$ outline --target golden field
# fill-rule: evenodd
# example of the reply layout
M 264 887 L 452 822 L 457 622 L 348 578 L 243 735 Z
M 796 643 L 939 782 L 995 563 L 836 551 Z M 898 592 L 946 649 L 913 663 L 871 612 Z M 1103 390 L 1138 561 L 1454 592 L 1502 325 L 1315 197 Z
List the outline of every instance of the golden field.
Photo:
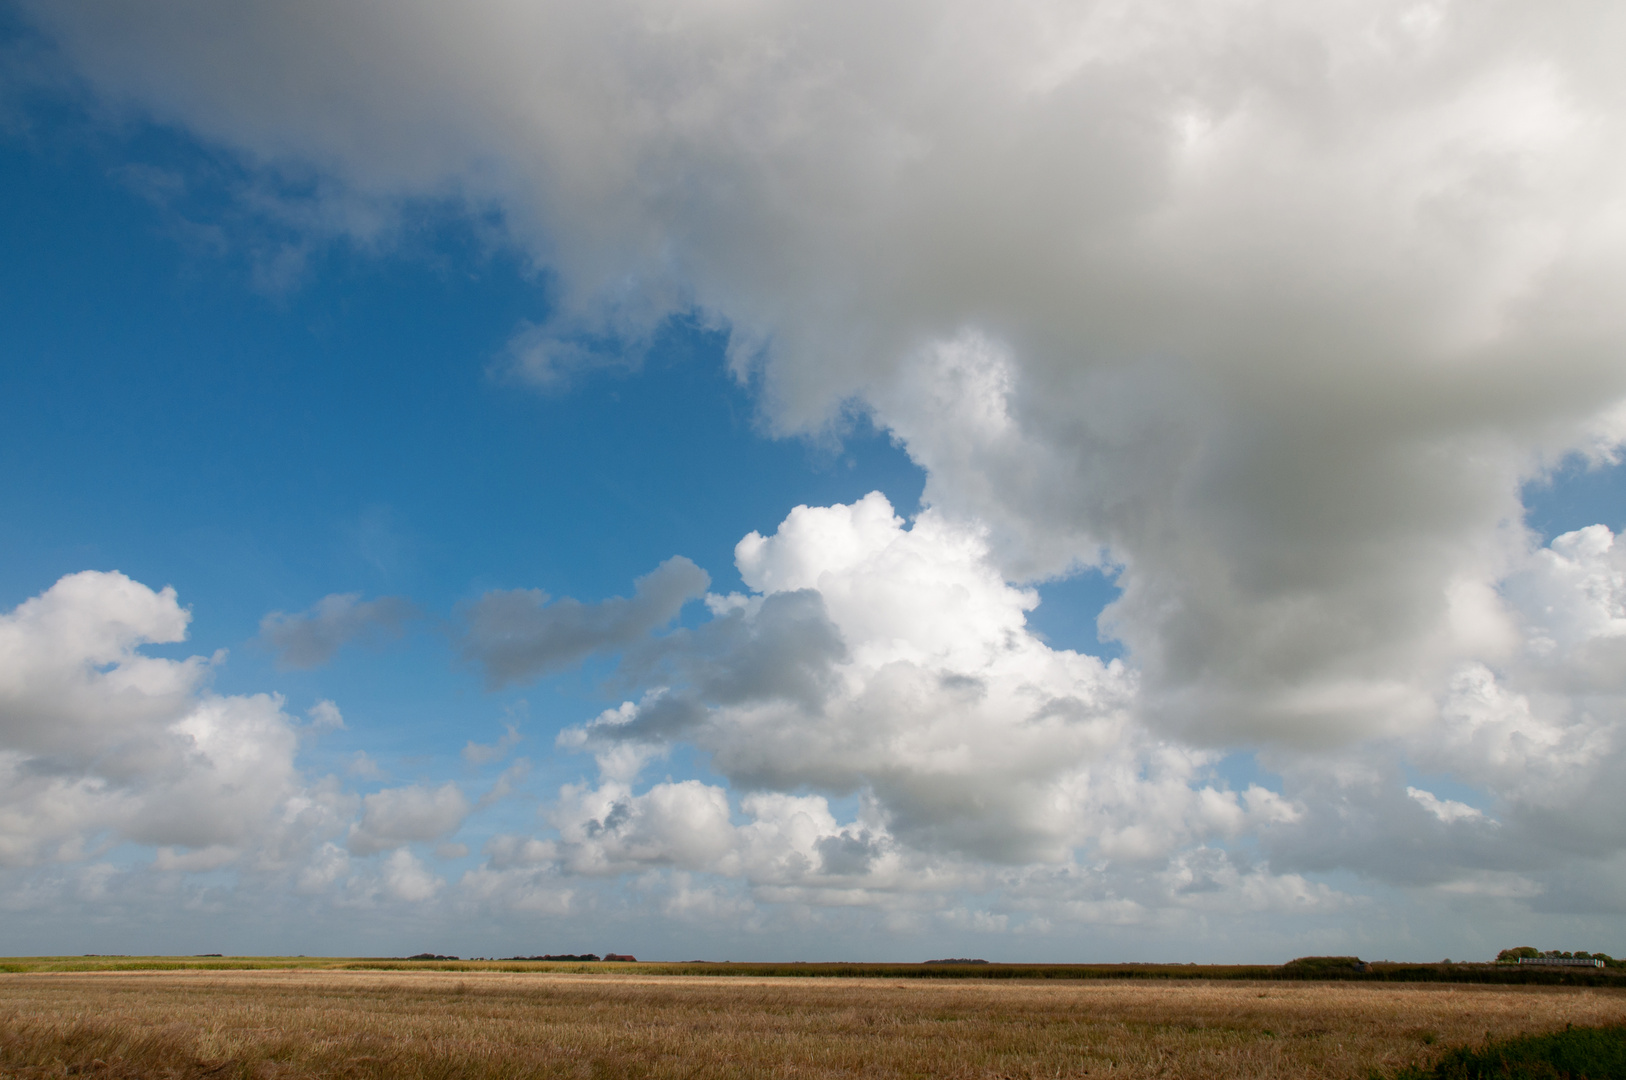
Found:
M 696 1077 L 1355 1077 L 1423 1061 L 1447 1046 L 1626 1018 L 1626 991 L 1611 988 L 1418 984 L 1136 981 L 1063 982 L 715 977 L 493 971 L 185 970 L 177 971 L 0 974 L 0 1075 L 209 1078 Z

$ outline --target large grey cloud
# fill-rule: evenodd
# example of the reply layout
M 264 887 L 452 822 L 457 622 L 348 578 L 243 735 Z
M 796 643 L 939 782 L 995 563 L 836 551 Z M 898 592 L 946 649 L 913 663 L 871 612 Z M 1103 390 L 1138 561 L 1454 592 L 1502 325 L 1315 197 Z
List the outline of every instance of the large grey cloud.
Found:
M 376 229 L 376 218 L 350 209 L 437 194 L 501 207 L 514 233 L 558 274 L 560 350 L 588 331 L 637 340 L 666 314 L 697 307 L 731 327 L 734 363 L 762 372 L 767 413 L 785 430 L 820 425 L 848 400 L 870 409 L 929 471 L 928 502 L 990 525 L 1002 564 L 1018 579 L 1104 558 L 1124 568 L 1111 622 L 1145 674 L 1152 715 L 1188 737 L 1327 743 L 1419 720 L 1463 649 L 1488 590 L 1520 547 L 1518 485 L 1566 450 L 1607 448 L 1619 441 L 1626 329 L 1613 286 L 1623 269 L 1621 72 L 1602 43 L 1622 40 L 1621 15 L 1578 2 L 1532 12 L 1515 2 L 1017 4 L 675 6 L 640 3 L 460 6 L 457 11 L 380 4 L 248 6 L 87 0 L 30 7 L 83 77 L 110 98 L 243 150 L 255 161 L 318 169 L 332 184 L 330 228 Z

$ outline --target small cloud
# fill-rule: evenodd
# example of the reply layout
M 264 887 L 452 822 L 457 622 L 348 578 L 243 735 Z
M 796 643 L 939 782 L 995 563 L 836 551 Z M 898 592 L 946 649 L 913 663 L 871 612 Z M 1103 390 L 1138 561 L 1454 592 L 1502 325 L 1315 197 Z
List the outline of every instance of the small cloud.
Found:
M 594 371 L 617 370 L 625 373 L 637 367 L 648 347 L 646 335 L 620 335 L 588 332 L 580 326 L 556 323 L 540 324 L 523 321 L 489 369 L 492 375 L 528 384 L 548 393 L 565 390 L 579 375 Z
M 443 843 L 436 846 L 434 850 L 436 857 L 447 860 L 465 858 L 471 851 L 467 845 L 460 843 Z
M 161 871 L 197 872 L 217 869 L 236 860 L 240 854 L 237 849 L 224 845 L 213 845 L 203 848 L 186 851 L 180 851 L 168 846 L 158 848 L 152 863 L 153 869 Z
M 403 846 L 392 853 L 385 863 L 382 883 L 386 892 L 395 899 L 411 902 L 417 902 L 430 899 L 445 885 L 445 881 L 428 870 L 421 861 Z
M 307 895 L 324 892 L 349 872 L 351 864 L 349 854 L 333 842 L 324 842 L 313 855 L 308 865 L 301 870 L 296 883 L 296 892 Z
M 479 744 L 472 741 L 468 742 L 462 751 L 463 758 L 469 763 L 476 766 L 489 764 L 502 760 L 523 738 L 513 724 L 508 724 L 504 735 L 494 744 Z
M 317 702 L 307 713 L 312 730 L 341 730 L 345 728 L 345 724 L 341 712 L 334 702 L 330 700 L 324 699 Z
M 1438 891 L 1458 895 L 1520 900 L 1531 900 L 1546 893 L 1546 886 L 1518 873 L 1503 871 L 1478 870 L 1437 886 Z
M 489 860 L 490 866 L 500 871 L 512 868 L 544 866 L 557 860 L 559 856 L 558 846 L 554 841 L 540 840 L 535 837 L 501 834 L 491 838 L 485 846 L 484 851 Z
M 152 205 L 166 209 L 187 195 L 186 177 L 180 172 L 144 163 L 130 163 L 110 170 L 110 175 L 127 189 Z
M 1464 803 L 1451 800 L 1441 800 L 1430 792 L 1413 787 L 1407 787 L 1407 795 L 1445 824 L 1450 824 L 1467 821 L 1488 821 L 1483 812 Z
M 364 751 L 358 749 L 352 756 L 346 770 L 349 775 L 366 780 L 382 780 L 386 778 L 387 774 L 376 761 Z
M 381 574 L 390 575 L 412 564 L 417 552 L 417 546 L 410 529 L 393 508 L 385 504 L 373 504 L 364 509 L 361 514 L 344 528 L 344 535 L 356 555 Z
M 502 773 L 490 789 L 479 800 L 477 806 L 482 809 L 512 794 L 516 785 L 529 775 L 532 766 L 527 759 L 522 758 L 517 760 Z
M 569 668 L 593 654 L 626 647 L 674 619 L 687 601 L 704 595 L 711 582 L 708 574 L 687 558 L 675 555 L 636 582 L 634 598 L 614 597 L 592 605 L 569 598 L 554 601 L 542 590 L 490 591 L 466 609 L 468 628 L 461 645 L 462 656 L 484 668 L 488 685 L 494 688 Z
M 268 614 L 261 620 L 259 641 L 276 655 L 277 666 L 286 669 L 312 669 L 328 663 L 342 646 L 357 639 L 373 644 L 400 636 L 406 622 L 420 616 L 417 608 L 405 598 L 389 596 L 362 602 L 359 592 L 328 595 L 304 612 L 289 614 L 279 611 Z

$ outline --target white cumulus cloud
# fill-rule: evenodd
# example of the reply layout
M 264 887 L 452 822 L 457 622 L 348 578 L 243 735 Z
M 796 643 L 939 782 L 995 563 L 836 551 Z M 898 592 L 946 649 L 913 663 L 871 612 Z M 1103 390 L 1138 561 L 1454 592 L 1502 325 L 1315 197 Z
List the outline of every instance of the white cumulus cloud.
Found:
M 344 800 L 332 791 L 308 786 L 293 763 L 299 736 L 280 699 L 271 695 L 217 695 L 207 689 L 211 661 L 200 657 L 172 660 L 143 655 L 141 645 L 183 641 L 189 616 L 172 589 L 155 591 L 116 572 L 85 571 L 65 578 L 0 618 L 0 860 L 13 866 L 82 858 L 121 841 L 160 846 L 159 867 L 202 868 L 221 865 L 247 850 L 263 861 L 281 859 L 283 842 L 336 824 Z
M 655 688 L 560 738 L 562 745 L 595 751 L 604 777 L 597 787 L 568 786 L 552 814 L 558 842 L 510 840 L 493 853 L 495 863 L 529 850 L 531 861 L 571 873 L 616 873 L 644 867 L 673 867 L 745 879 L 763 899 L 820 904 L 897 903 L 905 896 L 998 886 L 1003 867 L 1159 866 L 1191 847 L 1297 818 L 1300 812 L 1279 795 L 1256 786 L 1239 793 L 1211 781 L 1212 755 L 1161 739 L 1138 720 L 1136 678 L 1122 664 L 1049 647 L 1025 625 L 1037 595 L 1007 583 L 991 558 L 986 536 L 927 510 L 909 527 L 879 493 L 852 504 L 794 509 L 772 536 L 750 534 L 737 545 L 737 563 L 751 594 L 709 597 L 713 619 L 692 630 L 677 630 L 628 657 L 625 666 Z M 738 797 L 744 824 L 733 823 L 728 790 L 692 781 L 634 792 L 640 768 L 677 740 L 701 748 Z M 853 795 L 861 800 L 858 817 L 842 823 L 831 812 L 830 799 Z

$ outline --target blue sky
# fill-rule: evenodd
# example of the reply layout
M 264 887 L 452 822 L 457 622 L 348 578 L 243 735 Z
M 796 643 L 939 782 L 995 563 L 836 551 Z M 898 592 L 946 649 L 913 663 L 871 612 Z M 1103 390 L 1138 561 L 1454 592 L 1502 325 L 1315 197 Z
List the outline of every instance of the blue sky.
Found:
M 1036 3 L 993 53 L 975 7 L 902 7 L 888 28 L 855 11 L 702 15 L 662 32 L 632 3 L 588 19 L 478 5 L 454 28 L 423 12 L 380 34 L 382 12 L 172 11 L 124 24 L 118 4 L 8 5 L 0 102 L 0 767 L 10 771 L 0 854 L 1 952 L 632 952 L 661 958 L 1195 960 L 1489 955 L 1513 943 L 1616 951 L 1626 805 L 1607 781 L 1626 749 L 1626 469 L 1626 326 L 1611 302 L 1626 258 L 1601 181 L 1620 175 L 1610 73 L 1592 65 L 1582 19 L 1520 52 L 1517 17 L 1384 8 L 1362 46 L 1331 8 L 1295 11 L 1290 34 L 1241 19 L 1228 45 L 1106 19 L 1072 28 L 1101 50 L 1069 53 Z M 1350 60 L 1272 75 L 1302 39 Z M 935 26 L 943 56 L 911 56 L 904 43 Z M 1479 122 L 1513 99 L 1519 124 Z

